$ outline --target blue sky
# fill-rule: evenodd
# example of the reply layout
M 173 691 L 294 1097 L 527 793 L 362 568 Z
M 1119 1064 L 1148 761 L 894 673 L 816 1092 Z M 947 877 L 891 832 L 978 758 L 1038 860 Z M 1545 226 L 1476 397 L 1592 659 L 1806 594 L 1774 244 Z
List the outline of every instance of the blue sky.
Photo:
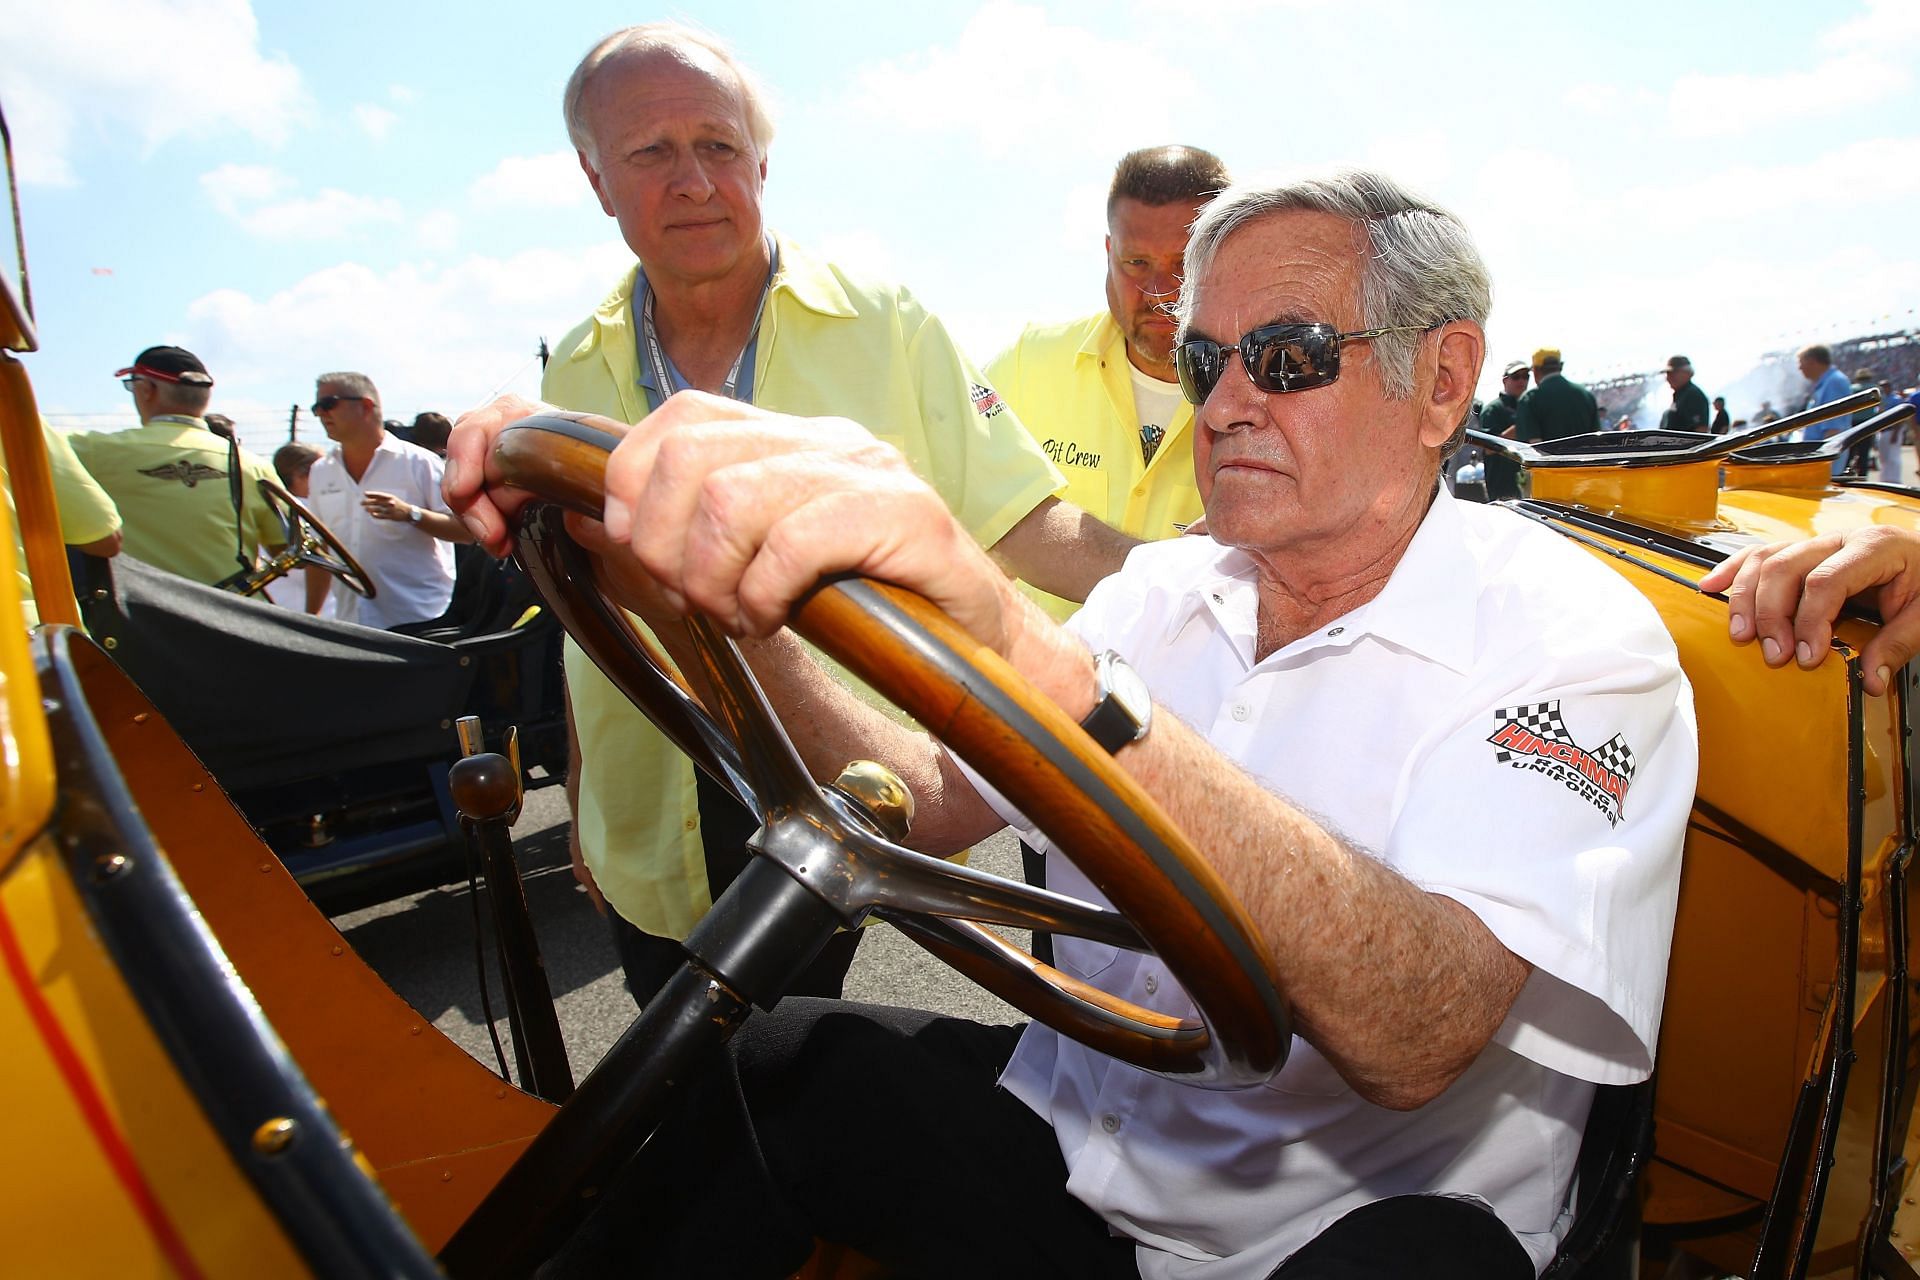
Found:
M 533 394 L 537 338 L 557 338 L 602 297 L 630 260 L 575 167 L 559 116 L 560 89 L 578 57 L 608 29 L 659 16 L 693 19 L 730 40 L 775 90 L 778 125 L 766 195 L 772 224 L 811 247 L 910 285 L 983 362 L 1029 321 L 1084 314 L 1101 306 L 1103 197 L 1112 164 L 1127 148 L 1175 140 L 1212 148 L 1244 179 L 1362 164 L 1386 169 L 1456 209 L 1474 230 L 1496 279 L 1488 365 L 1557 344 L 1575 378 L 1654 368 L 1676 351 L 1691 354 L 1709 391 L 1735 387 L 1767 350 L 1919 324 L 1920 4 L 1905 0 L 1827 4 L 1484 4 L 1219 0 L 1209 5 L 730 3 L 648 10 L 609 4 L 528 5 L 196 0 L 0 0 L 0 94 L 14 141 L 42 351 L 29 359 L 45 413 L 62 427 L 131 425 L 130 405 L 110 375 L 144 345 L 173 340 L 200 352 L 219 380 L 217 403 L 260 448 L 284 440 L 288 406 L 309 401 L 315 372 L 358 367 L 380 384 L 390 416 L 459 411 L 504 385 Z

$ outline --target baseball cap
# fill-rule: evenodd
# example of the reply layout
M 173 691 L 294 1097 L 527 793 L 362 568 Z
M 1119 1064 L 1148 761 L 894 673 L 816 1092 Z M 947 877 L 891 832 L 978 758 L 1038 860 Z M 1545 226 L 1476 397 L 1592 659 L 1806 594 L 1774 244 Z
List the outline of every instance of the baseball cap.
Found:
M 176 346 L 155 346 L 142 351 L 131 366 L 118 370 L 114 377 L 141 376 L 164 382 L 206 386 L 212 386 L 214 381 L 199 358 L 192 353 Z
M 1691 361 L 1685 355 L 1675 355 L 1670 357 L 1663 367 L 1667 371 L 1692 371 Z
M 1532 356 L 1531 363 L 1533 367 L 1539 367 L 1552 362 L 1559 362 L 1563 359 L 1560 349 L 1543 347 L 1535 351 Z
M 1530 372 L 1531 367 L 1526 360 L 1516 360 L 1510 362 L 1504 367 L 1502 377 L 1506 378 Z

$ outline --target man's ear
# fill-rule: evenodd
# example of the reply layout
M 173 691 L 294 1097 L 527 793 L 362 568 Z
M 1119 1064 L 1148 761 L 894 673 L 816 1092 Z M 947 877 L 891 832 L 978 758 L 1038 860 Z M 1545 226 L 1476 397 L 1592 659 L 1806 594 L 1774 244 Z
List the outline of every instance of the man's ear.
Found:
M 605 214 L 610 217 L 617 217 L 616 212 L 604 190 L 600 176 L 593 164 L 582 150 L 576 149 L 576 154 L 580 167 L 587 178 Z
M 1428 394 L 1421 425 L 1421 442 L 1431 447 L 1443 446 L 1469 412 L 1484 358 L 1485 346 L 1484 332 L 1479 325 L 1468 321 L 1453 321 L 1438 329 L 1432 344 L 1435 366 L 1431 389 Z

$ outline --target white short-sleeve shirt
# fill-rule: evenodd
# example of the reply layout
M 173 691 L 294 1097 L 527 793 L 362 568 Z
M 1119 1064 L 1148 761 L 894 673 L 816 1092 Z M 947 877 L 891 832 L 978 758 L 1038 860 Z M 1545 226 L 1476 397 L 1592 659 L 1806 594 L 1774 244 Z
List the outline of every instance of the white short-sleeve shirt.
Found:
M 1024 1034 L 1002 1083 L 1055 1127 L 1076 1196 L 1137 1242 L 1142 1277 L 1259 1278 L 1351 1209 L 1397 1194 L 1442 1192 L 1473 1197 L 1493 1208 L 1542 1268 L 1565 1232 L 1564 1204 L 1594 1083 L 1632 1083 L 1649 1073 L 1662 1004 L 1683 837 L 1697 770 L 1691 693 L 1658 615 L 1623 579 L 1563 538 L 1503 509 L 1461 504 L 1442 491 L 1383 591 L 1368 604 L 1255 663 L 1255 570 L 1247 556 L 1201 537 L 1142 545 L 1069 624 L 1095 650 L 1116 649 L 1147 679 L 1162 715 L 1177 715 L 1258 780 L 1418 885 L 1463 903 L 1535 971 L 1489 1048 L 1439 1099 L 1408 1113 L 1366 1103 L 1308 1043 L 1296 1038 L 1283 1071 L 1262 1086 L 1205 1091 L 1120 1064 L 1034 1023 Z M 1061 968 L 1142 1005 L 1184 1017 L 1194 1006 L 1156 958 L 1061 936 L 1055 948 Z M 1048 887 L 1105 904 L 1069 860 L 1049 858 Z M 981 793 L 1032 840 L 1039 834 L 976 777 Z
M 414 506 L 441 513 L 449 512 L 441 492 L 443 461 L 431 451 L 384 432 L 372 459 L 358 483 L 349 475 L 337 444 L 312 465 L 308 505 L 364 569 L 377 590 L 372 600 L 358 596 L 337 580 L 330 588 L 338 619 L 380 629 L 436 618 L 445 611 L 452 595 L 455 562 L 452 544 L 431 535 L 412 522 L 374 519 L 361 504 L 367 492 L 387 492 Z

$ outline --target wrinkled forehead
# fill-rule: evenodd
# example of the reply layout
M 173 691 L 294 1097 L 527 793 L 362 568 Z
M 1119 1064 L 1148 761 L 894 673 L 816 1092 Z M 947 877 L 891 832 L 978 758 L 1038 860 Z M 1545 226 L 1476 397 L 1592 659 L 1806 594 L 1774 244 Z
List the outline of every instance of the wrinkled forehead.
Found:
M 631 128 L 658 118 L 692 117 L 727 126 L 745 136 L 748 132 L 744 89 L 733 69 L 711 51 L 695 47 L 653 47 L 620 51 L 595 70 L 582 95 L 583 121 L 596 136 L 602 127 Z
M 1264 215 L 1230 232 L 1193 282 L 1192 327 L 1216 336 L 1231 337 L 1257 325 L 1280 322 L 1324 322 L 1349 327 L 1358 323 L 1361 311 L 1360 285 L 1368 246 L 1364 229 L 1332 214 L 1292 210 Z

